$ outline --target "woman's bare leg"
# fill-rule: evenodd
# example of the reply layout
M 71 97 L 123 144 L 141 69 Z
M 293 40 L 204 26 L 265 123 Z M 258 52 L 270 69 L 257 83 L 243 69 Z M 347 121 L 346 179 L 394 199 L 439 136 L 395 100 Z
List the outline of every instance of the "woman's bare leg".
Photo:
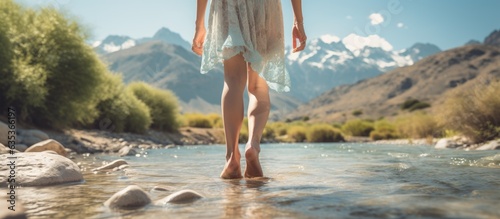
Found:
M 230 179 L 237 178 L 241 178 L 240 160 L 241 156 L 238 146 L 238 140 L 240 131 L 244 116 L 244 111 L 243 94 L 247 79 L 247 72 L 246 63 L 242 55 L 237 55 L 229 59 L 224 61 L 224 86 L 221 101 L 223 122 L 224 126 L 227 150 L 226 151 L 226 164 L 221 174 L 221 178 Z
M 248 63 L 248 92 L 249 96 L 248 115 L 248 121 L 249 139 L 245 149 L 246 164 L 245 177 L 249 178 L 256 177 L 262 177 L 263 174 L 259 159 L 261 137 L 269 116 L 270 108 L 270 104 L 269 89 L 266 81 L 262 78 L 256 72 L 252 70 Z

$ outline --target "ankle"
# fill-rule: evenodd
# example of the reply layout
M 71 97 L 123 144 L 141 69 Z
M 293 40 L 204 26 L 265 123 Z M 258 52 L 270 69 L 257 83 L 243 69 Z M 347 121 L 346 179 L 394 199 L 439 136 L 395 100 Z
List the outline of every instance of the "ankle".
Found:
M 231 160 L 235 161 L 240 159 L 241 157 L 240 153 L 238 152 L 234 153 L 227 153 L 226 156 L 226 161 L 230 161 Z
M 260 153 L 260 140 L 252 140 L 254 141 L 249 141 L 246 146 L 245 151 L 248 151 L 250 149 L 255 149 L 256 152 Z

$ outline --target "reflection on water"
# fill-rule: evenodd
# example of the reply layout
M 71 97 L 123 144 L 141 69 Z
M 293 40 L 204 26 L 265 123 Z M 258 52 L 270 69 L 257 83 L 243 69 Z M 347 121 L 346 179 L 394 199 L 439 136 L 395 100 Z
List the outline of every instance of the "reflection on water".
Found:
M 122 171 L 110 173 L 92 173 L 91 169 L 118 158 L 110 155 L 94 155 L 77 157 L 77 161 L 84 172 L 85 183 L 39 188 L 22 188 L 18 190 L 31 218 L 162 218 L 166 217 L 185 218 L 309 218 L 313 217 L 358 218 L 400 218 L 405 217 L 428 218 L 499 218 L 500 182 L 500 153 L 493 151 L 469 152 L 457 150 L 438 150 L 425 146 L 407 146 L 356 144 L 276 144 L 263 146 L 262 161 L 266 178 L 247 180 L 221 180 L 218 176 L 224 164 L 224 146 L 197 146 L 145 151 L 141 157 L 126 158 L 131 167 Z M 164 206 L 151 206 L 138 210 L 114 211 L 104 208 L 103 203 L 116 192 L 132 184 L 138 185 L 150 193 L 154 200 L 160 199 L 178 190 L 191 189 L 203 194 L 205 198 L 190 204 L 168 204 Z M 157 186 L 167 188 L 167 192 L 152 189 Z

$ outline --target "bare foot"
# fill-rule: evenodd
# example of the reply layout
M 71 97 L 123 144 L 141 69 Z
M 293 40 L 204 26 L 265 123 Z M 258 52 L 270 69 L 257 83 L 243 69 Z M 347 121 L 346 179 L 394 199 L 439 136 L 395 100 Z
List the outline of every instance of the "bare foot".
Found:
M 263 174 L 259 159 L 260 148 L 253 147 L 249 145 L 247 145 L 245 151 L 246 162 L 245 177 L 248 178 L 263 177 Z
M 226 179 L 237 179 L 242 178 L 242 176 L 240 166 L 240 159 L 232 158 L 232 157 L 228 159 L 224 168 L 220 176 L 221 178 Z

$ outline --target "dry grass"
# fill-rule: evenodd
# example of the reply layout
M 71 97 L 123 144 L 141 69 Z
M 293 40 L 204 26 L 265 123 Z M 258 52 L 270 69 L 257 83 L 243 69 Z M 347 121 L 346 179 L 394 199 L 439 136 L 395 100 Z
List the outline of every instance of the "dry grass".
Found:
M 475 85 L 472 89 L 463 89 L 453 92 L 441 107 L 439 119 L 447 128 L 458 131 L 475 142 L 482 142 L 494 139 L 500 137 L 500 80 L 495 80 L 493 81 L 484 81 Z
M 412 138 L 417 139 L 421 138 L 436 137 L 441 137 L 443 134 L 443 128 L 438 123 L 434 116 L 427 114 L 423 112 L 419 112 L 408 115 L 402 116 L 397 119 L 395 125 L 396 123 L 397 130 L 401 137 Z

